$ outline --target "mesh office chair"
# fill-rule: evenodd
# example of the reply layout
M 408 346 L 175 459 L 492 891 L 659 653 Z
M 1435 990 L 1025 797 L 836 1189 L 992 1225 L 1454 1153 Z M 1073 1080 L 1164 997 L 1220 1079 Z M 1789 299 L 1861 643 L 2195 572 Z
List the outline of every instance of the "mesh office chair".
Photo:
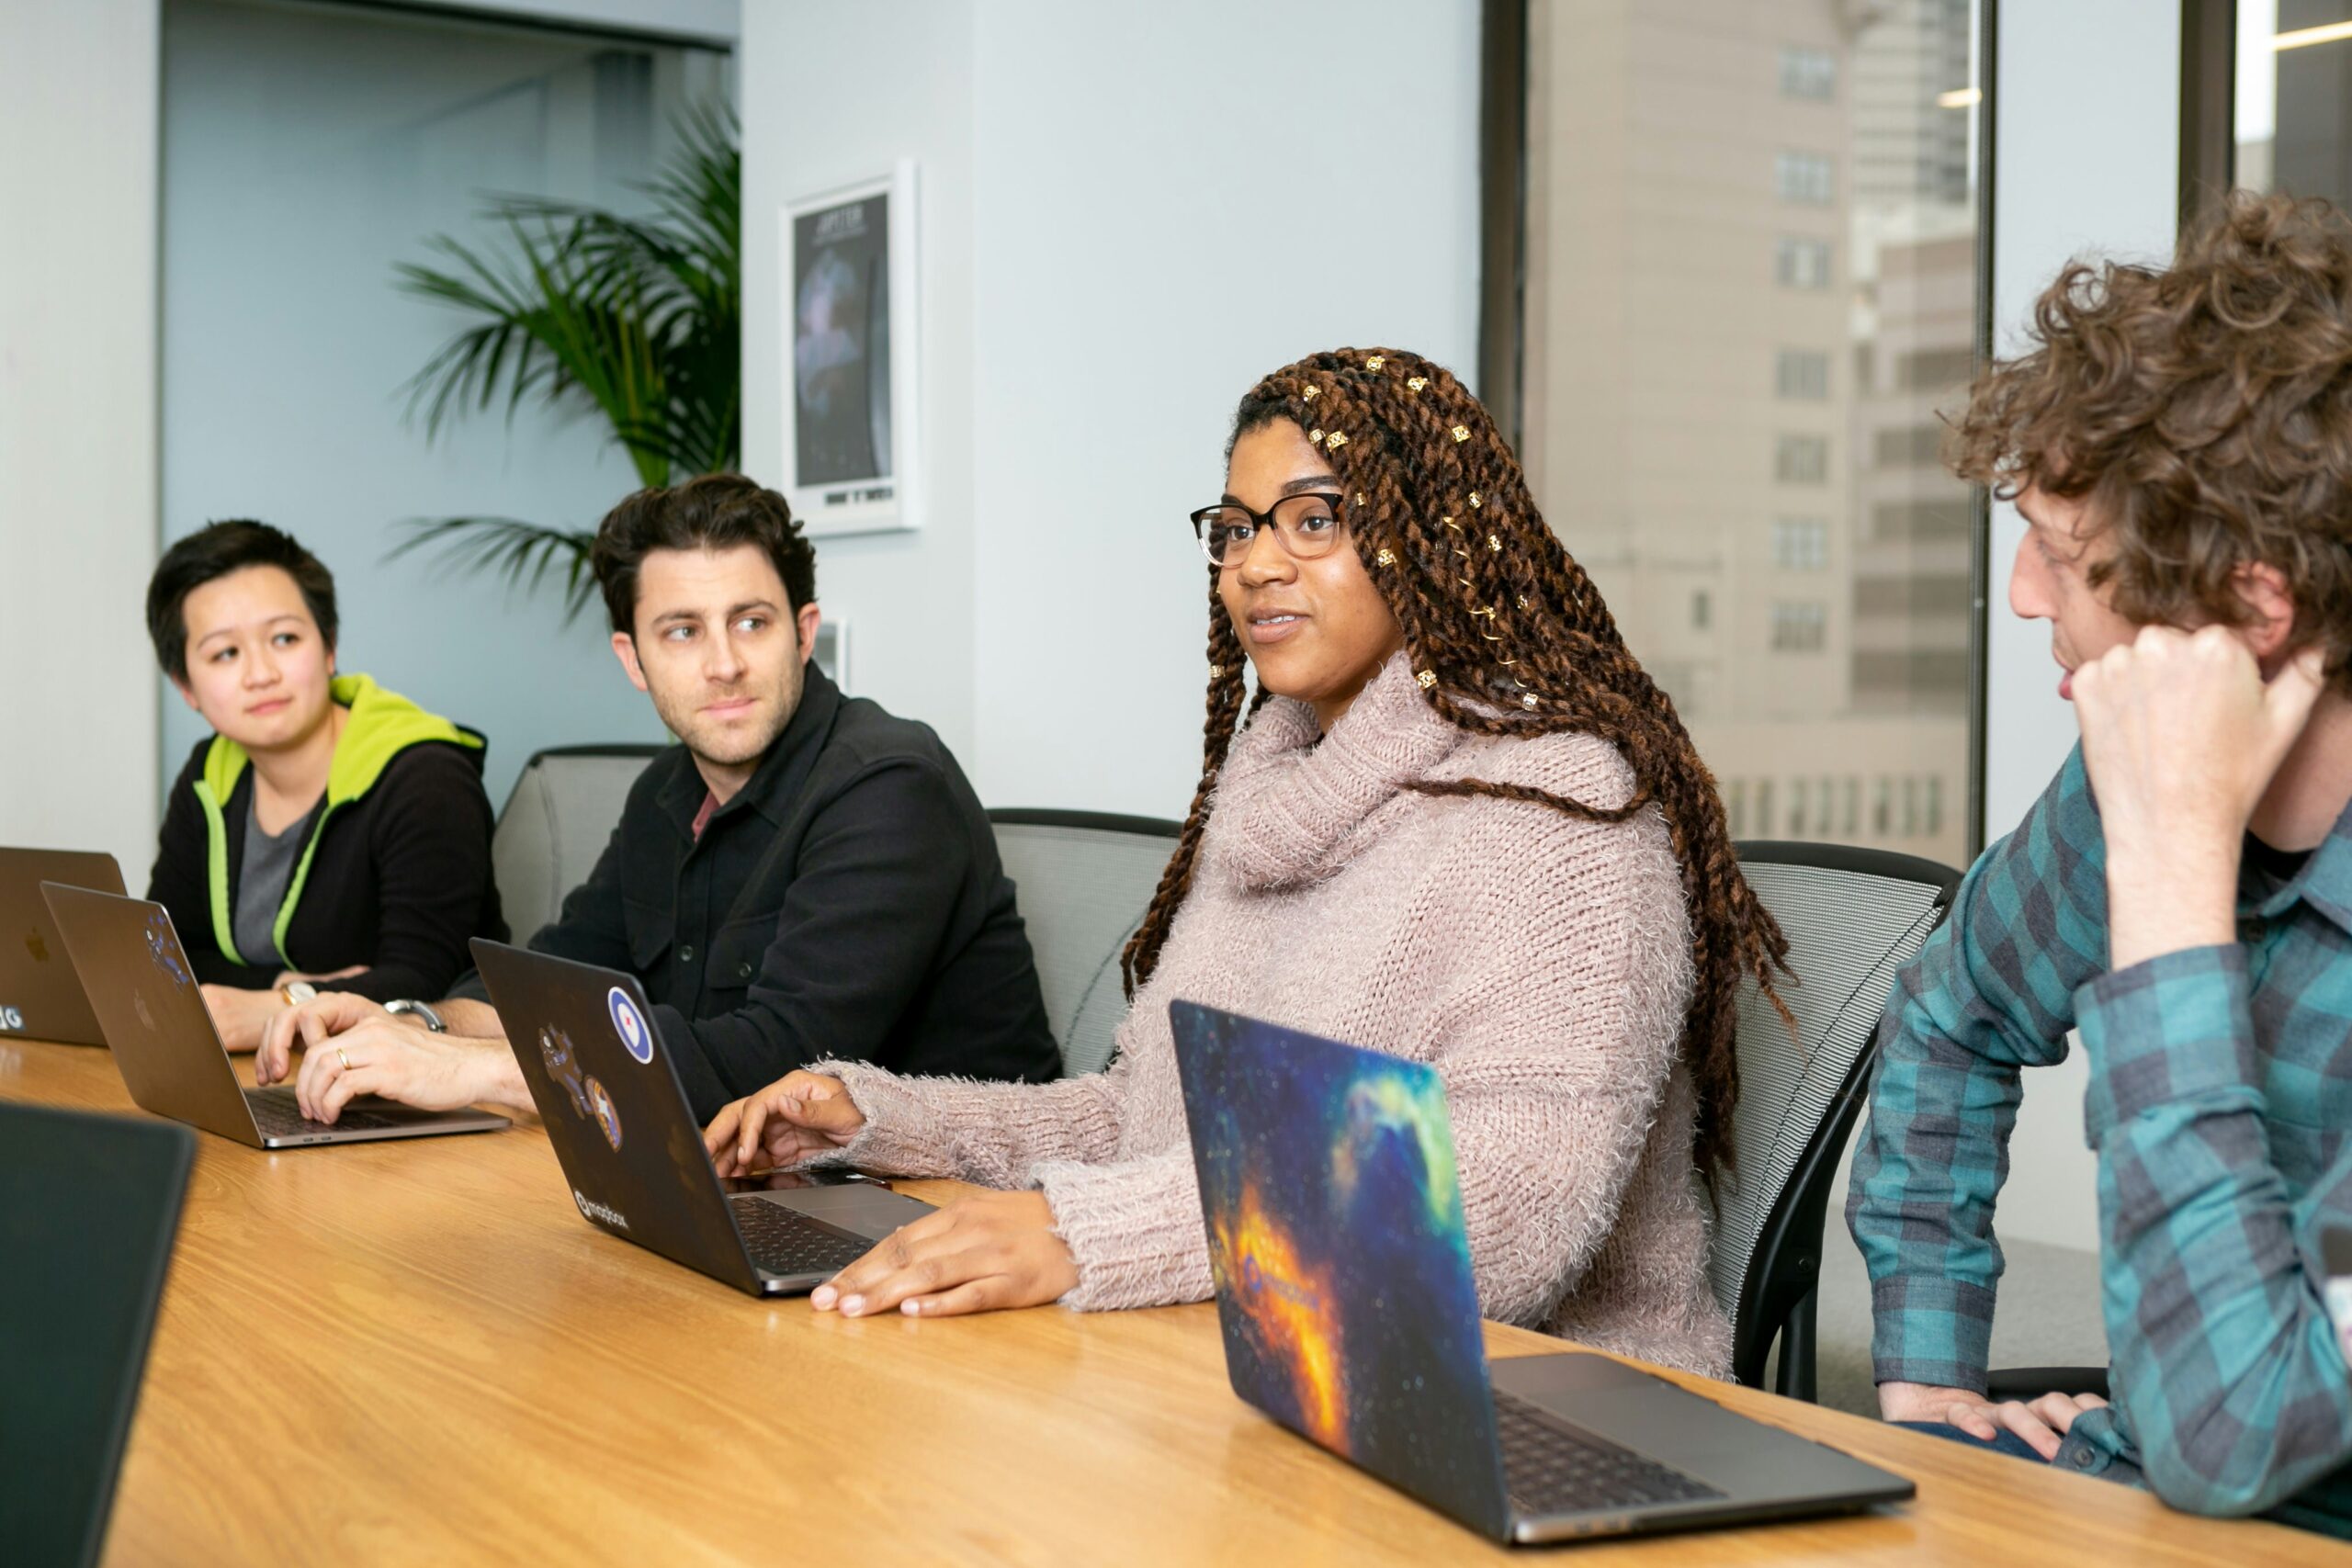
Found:
M 1714 1295 L 1734 1322 L 1734 1374 L 1742 1384 L 1760 1388 L 1774 1343 L 1781 1345 L 1773 1391 L 1810 1401 L 1815 1397 L 1815 1324 L 1826 1208 L 1840 1157 L 1868 1089 L 1877 1030 L 1896 970 L 1919 950 L 1955 897 L 1961 874 L 1935 862 L 1885 852 L 1802 842 L 1754 841 L 1736 846 L 1746 878 L 1789 938 L 1789 964 L 1802 983 L 1780 988 L 1799 1026 L 1796 1042 L 1752 979 L 1740 990 L 1738 1051 L 1741 1087 L 1734 1136 L 1737 1170 L 1716 1183 L 1717 1223 L 1709 1269 Z
M 558 915 L 562 897 L 586 879 L 618 821 L 629 790 L 650 760 L 667 748 L 656 745 L 614 744 L 553 748 L 537 752 L 526 764 L 497 821 L 493 836 L 493 873 L 513 940 L 523 943 Z
M 1051 1025 L 1060 1045 L 1066 1077 L 1102 1070 L 1111 1061 L 1115 1029 L 1126 1011 L 1119 955 L 1139 924 L 1170 856 L 1182 825 L 1158 818 L 1059 810 L 1005 808 L 988 812 L 1005 872 L 1016 886 Z

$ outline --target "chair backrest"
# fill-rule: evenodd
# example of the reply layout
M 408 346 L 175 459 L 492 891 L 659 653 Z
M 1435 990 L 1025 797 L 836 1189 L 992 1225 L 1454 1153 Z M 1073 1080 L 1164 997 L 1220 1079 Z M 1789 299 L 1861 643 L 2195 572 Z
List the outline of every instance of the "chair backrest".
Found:
M 1799 983 L 1777 987 L 1798 1022 L 1796 1040 L 1751 979 L 1740 990 L 1738 1049 L 1740 1089 L 1734 1138 L 1736 1169 L 1716 1182 L 1717 1222 L 1709 1268 L 1713 1293 L 1735 1325 L 1734 1371 L 1740 1382 L 1758 1386 L 1776 1332 L 1817 1280 L 1827 1192 L 1867 1087 L 1878 1029 L 1896 971 L 1918 952 L 1952 901 L 1960 874 L 1936 862 L 1886 852 L 1803 842 L 1755 841 L 1736 846 L 1745 877 L 1790 942 L 1788 962 Z
M 1082 812 L 1009 808 L 988 812 L 1004 869 L 1016 886 L 1048 1014 L 1069 1077 L 1103 1069 L 1111 1060 L 1115 1029 L 1126 1012 L 1120 962 L 1121 952 L 1142 920 L 1182 827 L 1165 819 Z
M 650 760 L 666 748 L 640 743 L 551 748 L 536 753 L 527 762 L 497 821 L 492 846 L 494 875 L 507 922 L 515 942 L 526 942 L 558 914 L 563 896 L 586 879 L 619 819 L 628 794 Z

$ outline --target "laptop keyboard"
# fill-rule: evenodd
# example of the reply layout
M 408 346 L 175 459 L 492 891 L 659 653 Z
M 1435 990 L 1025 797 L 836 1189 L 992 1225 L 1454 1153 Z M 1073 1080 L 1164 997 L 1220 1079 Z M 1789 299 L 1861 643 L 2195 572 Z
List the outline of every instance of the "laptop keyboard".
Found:
M 752 1260 L 760 1269 L 783 1276 L 833 1272 L 859 1259 L 875 1245 L 870 1241 L 841 1232 L 802 1213 L 753 1194 L 739 1194 L 729 1200 Z
M 1725 1494 L 1688 1475 L 1611 1442 L 1566 1426 L 1523 1401 L 1498 1391 L 1494 1399 L 1509 1497 L 1517 1513 L 1537 1517 L 1720 1498 Z
M 298 1136 L 327 1132 L 383 1129 L 396 1125 L 395 1119 L 378 1112 L 346 1107 L 335 1122 L 328 1123 L 305 1118 L 300 1111 L 298 1102 L 289 1089 L 247 1091 L 246 1098 L 263 1137 Z

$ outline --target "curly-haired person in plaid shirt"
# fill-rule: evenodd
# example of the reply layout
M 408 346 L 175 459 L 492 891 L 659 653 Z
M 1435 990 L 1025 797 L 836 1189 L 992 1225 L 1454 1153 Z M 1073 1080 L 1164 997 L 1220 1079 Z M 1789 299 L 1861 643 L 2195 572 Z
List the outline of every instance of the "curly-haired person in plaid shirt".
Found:
M 1895 986 L 1847 1213 L 1873 1283 L 1874 1373 L 1884 1416 L 2151 1488 L 2172 1506 L 2207 1515 L 2256 1515 L 2352 1535 L 2352 1373 L 2323 1299 L 2322 1235 L 2352 1224 L 2352 224 L 2325 204 L 2238 196 L 2186 237 L 2171 268 L 2070 265 L 2038 301 L 2031 352 L 1987 371 L 1951 433 L 1954 469 L 2015 500 L 2028 527 L 2010 581 L 2013 611 L 2048 623 L 2082 741 L 2017 829 L 1977 860 L 1945 924 Z M 1991 1230 L 2024 1067 L 2056 1063 L 2077 1029 L 2090 1066 L 2085 1130 L 2097 1157 L 2111 1394 L 1994 1403 L 1984 1393 L 2000 1253 Z

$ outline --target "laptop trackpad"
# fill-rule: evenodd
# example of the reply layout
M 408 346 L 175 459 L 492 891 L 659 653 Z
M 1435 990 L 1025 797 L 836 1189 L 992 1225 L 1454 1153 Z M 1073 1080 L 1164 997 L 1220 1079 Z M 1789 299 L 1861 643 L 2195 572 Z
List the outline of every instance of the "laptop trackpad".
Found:
M 1906 1495 L 1907 1483 L 1827 1446 L 1740 1416 L 1658 1378 L 1589 1352 L 1508 1359 L 1491 1363 L 1495 1385 L 1593 1433 L 1749 1500 L 1842 1493 Z
M 840 1185 L 801 1187 L 764 1193 L 763 1197 L 842 1228 L 877 1239 L 932 1211 L 933 1206 L 872 1183 L 851 1183 Z

